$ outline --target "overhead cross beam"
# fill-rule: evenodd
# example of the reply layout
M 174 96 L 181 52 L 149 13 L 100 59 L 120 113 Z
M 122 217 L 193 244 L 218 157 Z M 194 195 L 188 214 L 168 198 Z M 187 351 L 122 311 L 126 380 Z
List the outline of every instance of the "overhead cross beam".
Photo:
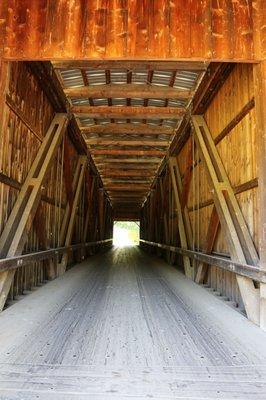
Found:
M 123 61 L 117 60 L 91 60 L 85 61 L 52 61 L 54 68 L 66 70 L 71 69 L 93 69 L 108 70 L 112 69 L 127 70 L 129 71 L 138 69 L 143 70 L 152 71 L 157 70 L 168 71 L 172 70 L 174 71 L 178 70 L 185 71 L 183 70 L 198 71 L 205 71 L 209 64 L 209 62 L 204 62 L 196 61 L 192 62 L 180 61 L 179 62 L 173 61 L 152 61 L 143 60 L 139 61 L 135 60 L 130 61 L 124 60 Z
M 150 124 L 136 123 L 129 123 L 125 124 L 121 123 L 108 123 L 110 124 L 94 125 L 80 128 L 81 132 L 87 135 L 92 134 L 97 134 L 101 135 L 102 134 L 117 135 L 121 134 L 148 135 L 173 135 L 174 131 L 173 129 L 165 126 L 155 126 Z
M 92 145 L 113 146 L 151 146 L 164 147 L 168 147 L 169 145 L 169 141 L 161 140 L 150 140 L 141 138 L 136 140 L 130 139 L 120 139 L 100 138 L 95 138 L 91 139 L 86 139 L 85 141 L 87 145 Z
M 102 155 L 104 156 L 94 154 L 94 161 L 97 162 L 97 166 L 104 166 L 110 163 L 123 163 L 127 168 L 127 164 L 131 163 L 142 164 L 154 164 L 154 165 L 158 164 L 161 160 L 160 158 L 139 156 L 139 154 L 138 154 L 134 157 L 125 157 L 127 158 L 121 157 L 113 158 L 113 156 L 109 157 L 109 155 Z
M 114 170 L 110 169 L 109 171 L 107 170 L 103 171 L 104 178 L 105 177 L 119 177 L 117 176 L 126 177 L 136 176 L 143 177 L 152 177 L 153 175 L 152 170 L 151 172 L 148 170 L 138 170 L 134 169 L 128 170 Z
M 112 163 L 114 164 L 107 162 L 103 163 L 99 163 L 98 162 L 97 167 L 100 172 L 108 171 L 114 169 L 124 170 L 139 169 L 143 170 L 156 171 L 156 170 L 158 163 L 154 164 L 155 163 L 142 163 L 140 160 L 139 163 L 126 163 L 124 164 L 121 160 L 120 163 Z
M 134 184 L 126 183 L 124 184 L 118 184 L 114 186 L 110 185 L 106 185 L 105 187 L 108 192 L 111 191 L 132 191 L 134 192 L 139 191 L 141 192 L 149 189 L 150 187 L 149 185 L 143 184 Z
M 182 90 L 167 86 L 163 86 L 132 84 L 107 84 L 103 85 L 86 86 L 75 88 L 69 88 L 63 89 L 67 97 L 74 98 L 137 98 L 150 99 L 148 98 L 157 99 L 174 99 L 178 98 L 185 99 L 189 99 L 193 94 L 193 92 L 189 90 Z
M 160 107 L 150 106 L 146 107 L 130 106 L 72 106 L 69 110 L 73 113 L 83 117 L 94 118 L 104 118 L 108 119 L 115 118 L 134 119 L 138 118 L 143 119 L 179 119 L 179 117 L 185 114 L 185 108 L 177 107 Z
M 165 154 L 166 153 L 160 150 L 138 150 L 118 149 L 91 149 L 90 151 L 92 155 L 108 155 L 115 156 L 113 155 L 120 156 L 124 156 L 128 155 L 133 156 L 131 155 L 142 156 L 164 156 Z M 140 160 L 142 160 L 141 157 Z

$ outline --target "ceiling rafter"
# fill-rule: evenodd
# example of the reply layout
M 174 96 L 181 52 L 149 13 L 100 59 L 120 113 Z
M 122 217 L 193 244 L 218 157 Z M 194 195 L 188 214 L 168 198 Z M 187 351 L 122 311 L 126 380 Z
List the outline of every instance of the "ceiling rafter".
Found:
M 81 105 L 77 106 L 71 106 L 70 111 L 74 114 L 80 114 L 80 116 L 92 118 L 101 118 L 110 119 L 115 118 L 132 119 L 136 118 L 137 119 L 172 119 L 177 120 L 181 116 L 185 114 L 186 110 L 182 107 L 159 107 L 151 106 L 147 107 L 129 106 L 94 106 Z
M 145 135 L 173 135 L 173 129 L 166 126 L 155 126 L 150 124 L 136 123 L 129 123 L 125 124 L 121 123 L 115 123 L 111 124 L 109 123 L 101 125 L 81 127 L 81 132 L 84 134 L 99 134 L 97 135 L 106 134 L 114 135 L 125 134 L 131 134 L 138 135 L 136 134 Z
M 114 206 L 126 200 L 127 205 L 132 205 L 134 211 L 145 198 L 174 138 L 176 130 L 181 123 L 195 94 L 195 90 L 207 68 L 207 64 L 200 62 L 124 61 L 113 61 L 79 61 L 53 62 L 61 83 L 65 95 L 69 101 L 69 111 L 73 114 L 107 191 Z

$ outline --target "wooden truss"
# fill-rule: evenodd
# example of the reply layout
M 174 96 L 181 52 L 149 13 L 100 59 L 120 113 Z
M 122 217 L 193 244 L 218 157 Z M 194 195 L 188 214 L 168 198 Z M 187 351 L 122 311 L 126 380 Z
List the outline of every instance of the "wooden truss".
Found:
M 213 207 L 209 223 L 207 234 L 204 251 L 206 254 L 210 254 L 212 252 L 215 242 L 220 224 L 219 216 L 218 215 L 215 206 L 213 206 Z M 195 280 L 196 283 L 204 283 L 204 281 L 208 268 L 208 264 L 201 261 L 199 265 L 198 266 L 196 275 Z
M 40 201 L 44 183 L 64 134 L 68 121 L 66 114 L 56 114 L 39 149 L 36 157 L 22 186 L 17 199 L 13 208 L 0 238 L 0 254 L 1 258 L 7 258 L 16 256 L 22 253 L 25 243 Z M 3 309 L 14 276 L 15 270 L 2 272 L 0 275 L 0 310 Z
M 209 182 L 215 206 L 221 225 L 229 244 L 231 257 L 233 261 L 253 265 L 257 265 L 259 261 L 255 247 L 242 213 L 237 201 L 233 190 L 210 132 L 202 116 L 196 115 L 192 117 L 192 123 L 195 133 L 195 139 L 207 172 Z M 244 303 L 248 318 L 259 325 L 259 290 L 255 288 L 254 283 L 251 279 L 236 274 L 241 295 Z
M 72 187 L 72 196 L 73 200 L 72 203 L 68 202 L 67 206 L 60 231 L 60 242 L 61 246 L 69 246 L 71 243 L 75 224 L 75 218 L 77 213 L 79 200 L 80 198 L 85 173 L 85 169 L 87 164 L 87 156 L 81 154 L 78 159 L 75 171 L 74 176 Z M 61 275 L 65 272 L 68 260 L 68 254 L 64 253 L 61 260 L 58 264 L 57 268 L 57 275 Z
M 169 166 L 174 195 L 175 202 L 178 219 L 178 225 L 180 240 L 182 248 L 187 249 L 189 248 L 192 242 L 192 235 L 188 211 L 186 206 L 182 207 L 181 203 L 182 199 L 182 194 L 183 190 L 181 177 L 176 157 L 170 157 L 169 162 Z M 184 267 L 186 276 L 193 279 L 194 275 L 193 266 L 189 258 L 185 254 L 183 257 L 184 263 Z

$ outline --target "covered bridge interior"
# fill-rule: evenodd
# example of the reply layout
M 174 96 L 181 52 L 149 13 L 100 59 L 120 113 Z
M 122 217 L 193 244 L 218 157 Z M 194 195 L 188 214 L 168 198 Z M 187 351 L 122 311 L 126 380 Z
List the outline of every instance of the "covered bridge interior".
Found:
M 250 1 L 95 1 L 89 2 L 60 0 L 13 1 L 3 0 L 0 5 L 0 339 L 0 399 L 145 399 L 266 399 L 266 235 L 266 121 L 265 4 L 264 0 Z M 112 245 L 114 221 L 140 221 L 140 244 L 135 247 L 117 248 Z

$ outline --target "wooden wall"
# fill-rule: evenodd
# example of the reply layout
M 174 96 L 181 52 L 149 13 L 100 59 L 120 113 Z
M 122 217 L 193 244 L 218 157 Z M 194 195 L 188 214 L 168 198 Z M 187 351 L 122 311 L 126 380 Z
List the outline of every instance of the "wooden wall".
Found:
M 16 200 L 17 196 L 31 166 L 55 113 L 49 101 L 25 63 L 21 62 L 15 62 L 3 67 L 5 74 L 1 75 L 1 86 L 0 144 L 0 234 L 1 234 Z M 78 152 L 67 134 L 66 134 L 56 156 L 42 192 L 42 197 L 24 248 L 24 253 L 28 253 L 63 246 L 59 239 L 60 229 L 68 200 L 69 185 L 71 186 L 75 168 L 78 158 Z M 73 243 L 78 243 L 100 240 L 111 236 L 112 217 L 107 200 L 104 197 L 106 212 L 110 214 L 103 221 L 105 227 L 101 237 L 99 224 L 94 216 L 100 213 L 97 194 L 100 183 L 97 177 L 92 174 L 89 164 L 87 169 L 79 203 L 73 237 Z M 10 300 L 43 283 L 48 277 L 48 269 L 49 263 L 45 261 L 39 261 L 17 269 L 9 296 Z M 90 211 L 89 228 L 84 237 L 84 227 L 85 217 L 88 207 Z M 70 257 L 69 262 L 80 259 L 77 253 Z M 94 192 L 90 192 L 94 181 Z M 70 162 L 67 166 L 66 156 Z
M 132 59 L 151 58 L 164 59 L 168 58 L 177 59 L 183 58 L 229 60 L 247 60 L 262 58 L 261 48 L 253 45 L 264 32 L 265 0 L 142 0 L 93 0 L 89 1 L 77 0 L 2 0 L 0 4 L 0 33 L 4 47 L 4 57 L 12 59 L 98 59 L 127 58 Z
M 259 253 L 259 236 L 258 183 L 258 167 L 259 141 L 256 125 L 254 91 L 253 66 L 248 64 L 236 64 L 232 71 L 206 110 L 204 117 L 208 126 L 225 169 L 235 193 L 246 223 L 257 250 Z M 199 155 L 196 143 L 191 135 L 177 156 L 178 165 L 182 179 L 183 191 L 184 195 L 180 202 L 187 206 L 192 233 L 191 241 L 187 230 L 188 248 L 196 251 L 205 252 L 212 211 L 214 207 L 212 191 L 207 178 L 206 168 Z M 173 200 L 173 185 L 169 173 L 168 165 L 158 180 L 154 189 L 153 197 L 149 197 L 142 212 L 141 225 L 141 238 L 149 241 L 162 243 L 181 247 L 178 230 L 177 209 Z M 237 303 L 241 309 L 243 305 L 235 274 L 217 267 L 209 266 L 204 281 L 222 295 Z M 229 245 L 224 231 L 219 227 L 212 252 L 223 257 L 230 257 Z M 182 258 L 173 254 L 166 253 L 168 261 L 183 265 Z M 156 229 L 162 229 L 161 237 L 156 236 Z M 162 185 L 162 196 L 160 192 L 160 180 Z M 195 264 L 196 271 L 199 264 Z M 151 217 L 154 221 L 150 224 Z M 151 199 L 155 198 L 155 202 Z
M 254 100 L 253 65 L 241 64 L 236 66 L 208 108 L 204 116 L 218 150 L 231 184 L 238 192 L 236 196 L 248 227 L 258 250 L 258 225 L 257 188 L 257 148 L 255 114 L 252 104 Z M 199 162 L 193 170 L 192 181 L 190 187 L 187 206 L 190 212 L 190 217 L 195 247 L 201 251 L 205 250 L 207 233 L 213 204 L 210 204 L 212 196 L 207 179 L 207 175 L 203 163 Z M 208 271 L 207 282 L 215 289 L 222 294 L 241 304 L 241 299 L 234 274 L 212 266 Z M 218 234 L 213 251 L 225 255 L 230 255 L 228 244 L 223 231 L 220 228 Z M 178 156 L 178 163 L 183 173 L 189 144 L 187 143 Z M 230 125 L 238 114 L 242 119 L 229 132 Z M 249 110 L 244 116 L 243 110 Z M 197 151 L 194 158 L 197 162 Z

